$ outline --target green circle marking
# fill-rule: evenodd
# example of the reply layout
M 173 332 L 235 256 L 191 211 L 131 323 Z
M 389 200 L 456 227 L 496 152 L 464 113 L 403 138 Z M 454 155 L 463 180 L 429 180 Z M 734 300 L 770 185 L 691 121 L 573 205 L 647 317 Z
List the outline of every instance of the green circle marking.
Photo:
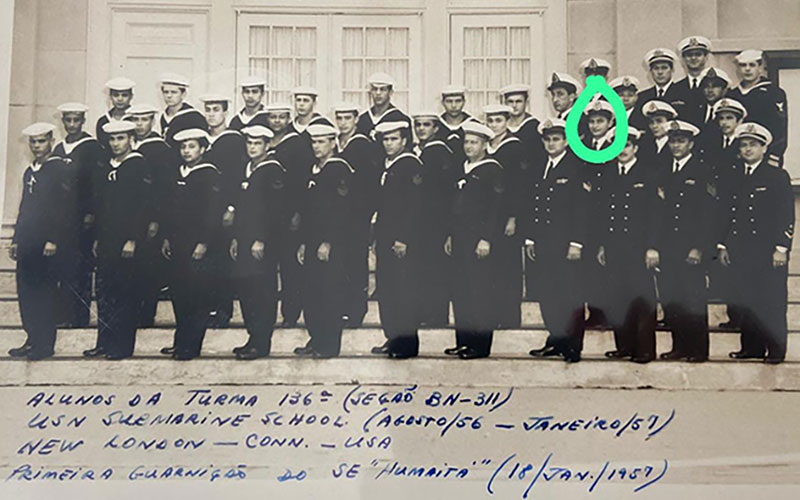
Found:
M 617 157 L 626 145 L 629 130 L 627 113 L 620 97 L 606 82 L 602 76 L 592 75 L 587 78 L 586 86 L 574 104 L 566 120 L 566 137 L 568 144 L 579 158 L 591 163 L 604 163 Z M 585 146 L 581 140 L 578 130 L 580 120 L 584 110 L 590 103 L 595 94 L 603 95 L 612 107 L 615 118 L 615 136 L 611 145 L 601 150 L 593 150 Z

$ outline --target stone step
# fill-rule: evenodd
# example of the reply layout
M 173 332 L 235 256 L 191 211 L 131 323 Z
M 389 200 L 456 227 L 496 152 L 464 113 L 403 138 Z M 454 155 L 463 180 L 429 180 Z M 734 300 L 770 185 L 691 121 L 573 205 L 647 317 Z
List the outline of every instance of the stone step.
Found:
M 491 355 L 501 357 L 526 357 L 529 350 L 543 346 L 548 335 L 545 329 L 503 330 L 495 332 Z M 248 339 L 245 329 L 232 328 L 209 330 L 203 343 L 203 356 L 231 357 L 232 348 L 242 344 Z M 369 349 L 385 340 L 382 330 L 375 328 L 363 329 L 348 329 L 343 332 L 342 345 L 342 354 L 346 356 L 371 357 Z M 57 357 L 62 358 L 81 356 L 82 351 L 95 345 L 96 329 L 71 329 L 59 331 L 56 346 Z M 135 356 L 159 356 L 160 348 L 173 344 L 173 329 L 141 329 L 137 334 Z M 443 355 L 443 349 L 455 345 L 455 335 L 453 329 L 422 329 L 419 334 L 421 355 L 434 357 Z M 308 337 L 306 330 L 298 328 L 277 328 L 273 336 L 272 354 L 279 356 L 293 355 L 293 348 L 306 344 Z M 591 330 L 585 335 L 584 356 L 602 358 L 605 352 L 615 349 L 612 331 Z M 727 333 L 711 333 L 710 356 L 715 360 L 728 360 L 728 353 L 739 349 L 739 335 Z M 7 357 L 7 349 L 23 344 L 26 336 L 21 329 L 3 331 L 0 335 L 0 358 Z M 800 361 L 800 333 L 791 333 L 789 337 L 787 361 Z M 659 331 L 657 335 L 657 352 L 662 353 L 671 350 L 671 337 L 669 332 Z

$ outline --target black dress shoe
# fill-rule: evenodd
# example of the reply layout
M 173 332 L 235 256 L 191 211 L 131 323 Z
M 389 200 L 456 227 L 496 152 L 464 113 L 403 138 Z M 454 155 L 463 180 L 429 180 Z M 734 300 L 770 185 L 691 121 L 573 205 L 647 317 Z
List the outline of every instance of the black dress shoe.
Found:
M 468 348 L 465 347 L 467 346 L 455 346 L 457 347 L 452 347 L 444 349 L 444 354 L 454 356 L 458 356 L 460 352 Z
M 119 360 L 126 359 L 132 357 L 132 354 L 126 354 L 128 353 L 123 354 L 119 353 L 106 353 L 105 355 L 105 359 L 110 360 Z
M 673 350 L 665 353 L 660 354 L 660 359 L 669 361 L 673 361 L 680 360 L 686 358 L 686 356 L 682 353 Z
M 545 357 L 559 355 L 560 353 L 554 346 L 550 345 L 546 345 L 542 348 L 529 350 L 529 355 L 536 357 Z
M 181 361 L 185 361 L 194 359 L 200 356 L 199 352 L 198 354 L 183 352 L 175 351 L 173 355 L 172 356 L 173 359 Z
M 236 353 L 236 359 L 241 360 L 252 360 L 269 356 L 270 352 L 266 350 L 255 348 L 257 347 L 249 347 Z
M 371 354 L 378 355 L 385 355 L 389 353 L 389 342 L 387 341 L 381 345 L 372 347 L 371 350 Z
M 552 347 L 552 348 L 545 351 L 540 355 L 543 357 L 555 357 L 563 355 L 562 351 L 554 347 Z
M 315 359 L 328 359 L 333 358 L 338 356 L 338 354 L 334 353 L 318 352 L 320 351 L 313 350 L 311 354 L 311 357 Z
M 389 352 L 388 357 L 392 359 L 407 359 L 411 358 L 419 356 L 418 355 L 418 353 L 410 352 Z
M 459 358 L 464 360 L 484 358 L 489 357 L 489 352 L 480 352 L 470 348 L 466 348 L 458 353 Z
M 307 345 L 295 348 L 293 352 L 294 352 L 295 355 L 303 357 L 312 357 L 315 351 L 311 346 L 307 344 Z
M 717 328 L 728 330 L 737 330 L 741 327 L 740 326 L 732 321 L 728 321 L 719 323 Z
M 645 364 L 649 363 L 655 359 L 655 357 L 647 356 L 643 356 L 639 357 L 635 356 L 631 358 L 632 362 L 640 364 Z
M 579 352 L 571 351 L 573 352 L 568 352 L 564 353 L 564 360 L 568 363 L 576 363 L 581 361 L 581 355 Z
M 613 351 L 609 351 L 605 352 L 605 357 L 612 359 L 618 359 L 629 358 L 633 356 L 628 352 L 617 350 L 611 350 Z
M 748 359 L 763 359 L 765 356 L 762 354 L 753 353 L 745 351 L 738 351 L 730 352 L 729 355 L 730 358 L 739 360 Z
M 175 355 L 175 349 L 174 345 L 169 347 L 165 347 L 160 349 L 160 353 L 164 355 L 171 356 Z
M 247 350 L 251 348 L 250 340 L 249 339 L 246 343 L 240 346 L 234 347 L 232 351 L 233 353 L 234 354 L 238 354 Z
M 105 356 L 106 352 L 105 348 L 100 347 L 96 347 L 91 349 L 85 350 L 83 352 L 83 356 L 91 358 L 100 357 Z
M 764 363 L 772 365 L 776 365 L 782 363 L 784 360 L 784 358 L 772 357 L 767 357 L 764 359 Z
M 26 357 L 27 355 L 33 348 L 30 344 L 26 343 L 19 347 L 13 348 L 8 350 L 8 354 L 12 357 L 19 358 Z
M 55 354 L 51 351 L 38 351 L 33 349 L 28 352 L 26 356 L 28 360 L 32 361 L 36 361 L 45 359 L 53 356 Z
M 708 357 L 706 356 L 688 356 L 687 358 L 686 356 L 686 361 L 690 363 L 700 363 L 708 361 Z

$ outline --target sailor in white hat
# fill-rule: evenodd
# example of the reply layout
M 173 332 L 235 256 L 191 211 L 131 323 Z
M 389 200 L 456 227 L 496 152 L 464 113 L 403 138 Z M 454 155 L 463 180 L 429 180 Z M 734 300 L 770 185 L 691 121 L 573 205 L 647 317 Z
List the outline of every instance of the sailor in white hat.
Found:
M 409 134 L 406 138 L 407 143 L 410 145 L 412 141 L 410 135 L 412 124 L 410 117 L 398 108 L 392 103 L 395 87 L 395 79 L 386 73 L 374 73 L 368 79 L 368 84 L 371 106 L 360 115 L 357 124 L 357 131 L 367 136 L 372 137 L 372 133 L 376 125 L 385 121 L 405 121 L 408 126 L 404 133 Z
M 709 68 L 709 57 L 712 49 L 711 42 L 703 36 L 691 36 L 682 40 L 678 45 L 678 49 L 686 69 L 687 75 L 676 83 L 676 90 L 684 104 L 672 103 L 679 113 L 682 119 L 699 126 L 703 123 L 704 99 L 700 84 Z
M 121 77 L 116 77 L 107 81 L 105 84 L 112 107 L 96 121 L 95 134 L 97 139 L 102 148 L 107 148 L 107 138 L 102 128 L 105 124 L 111 121 L 120 120 L 124 119 L 126 113 L 132 102 L 134 95 L 135 82 L 129 78 Z
M 466 88 L 459 85 L 448 85 L 442 89 L 440 94 L 442 106 L 445 111 L 441 114 L 442 136 L 447 144 L 453 151 L 455 155 L 454 163 L 459 164 L 463 162 L 463 131 L 461 127 L 465 121 L 476 119 L 464 110 L 466 102 Z
M 160 127 L 162 135 L 169 145 L 176 148 L 177 143 L 174 137 L 178 132 L 192 128 L 203 129 L 207 127 L 203 114 L 185 101 L 190 81 L 183 75 L 169 73 L 161 76 L 160 85 L 162 97 L 166 106 L 160 117 Z
M 719 68 L 710 67 L 706 72 L 701 81 L 700 86 L 704 98 L 703 111 L 703 119 L 700 125 L 704 131 L 706 124 L 713 123 L 713 105 L 725 96 L 731 84 L 731 80 L 725 71 Z
M 264 126 L 268 125 L 263 102 L 266 92 L 266 79 L 256 76 L 249 76 L 244 78 L 239 82 L 239 86 L 244 104 L 243 108 L 230 120 L 229 128 L 236 130 L 240 130 L 246 126 L 258 124 Z
M 609 74 L 611 69 L 611 64 L 606 60 L 598 58 L 589 58 L 583 61 L 582 61 L 579 68 L 581 72 L 584 76 L 584 80 L 590 76 L 597 75 L 602 77 L 607 80 Z
M 658 99 L 671 105 L 672 103 L 679 100 L 673 78 L 675 65 L 677 60 L 677 55 L 670 49 L 659 47 L 648 51 L 644 58 L 644 62 L 649 72 L 650 77 L 654 85 L 643 90 L 639 94 L 637 106 L 640 113 L 647 102 Z
M 508 131 L 519 139 L 526 154 L 530 157 L 533 163 L 545 155 L 541 145 L 541 139 L 537 131 L 539 123 L 538 119 L 528 112 L 530 88 L 527 84 L 511 84 L 500 89 L 501 102 L 511 108 L 507 124 Z
M 326 117 L 315 111 L 318 96 L 318 92 L 315 88 L 308 86 L 299 86 L 292 90 L 295 117 L 291 124 L 293 132 L 294 131 L 301 135 L 310 124 L 323 124 L 333 126 L 333 123 Z
M 569 114 L 572 110 L 574 103 L 583 89 L 583 85 L 571 76 L 565 73 L 553 72 L 547 87 L 550 94 L 550 98 L 553 109 L 556 114 L 555 118 L 566 121 Z M 579 123 L 579 135 L 585 137 L 589 134 L 585 118 L 582 117 Z
M 628 118 L 628 124 L 640 129 L 644 129 L 646 123 L 638 105 L 639 93 L 642 88 L 639 80 L 635 76 L 626 75 L 615 78 L 608 84 L 618 95 L 623 102 Z
M 675 119 L 678 115 L 677 111 L 669 104 L 663 101 L 657 100 L 651 100 L 645 104 L 642 110 L 645 118 L 648 122 L 648 128 L 649 134 L 640 144 L 640 151 L 639 155 L 642 160 L 656 164 L 664 164 L 670 161 L 672 157 L 668 147 L 667 149 L 668 138 L 667 123 L 671 120 Z
M 610 139 L 606 136 L 614 123 L 614 111 L 610 103 L 602 99 L 597 99 L 591 103 L 584 109 L 583 114 L 586 118 L 588 127 L 590 134 L 583 139 L 586 146 L 594 150 L 600 150 L 610 145 Z

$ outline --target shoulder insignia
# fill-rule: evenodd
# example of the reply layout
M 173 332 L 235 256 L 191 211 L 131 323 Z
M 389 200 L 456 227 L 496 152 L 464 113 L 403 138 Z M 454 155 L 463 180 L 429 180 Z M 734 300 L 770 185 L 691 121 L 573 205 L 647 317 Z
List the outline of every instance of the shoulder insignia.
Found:
M 337 192 L 340 196 L 344 197 L 348 196 L 349 192 L 349 188 L 347 184 L 344 180 L 340 180 L 339 184 L 337 188 Z
M 422 184 L 423 180 L 422 175 L 420 174 L 415 174 L 412 178 L 412 180 L 413 184 L 418 186 Z

